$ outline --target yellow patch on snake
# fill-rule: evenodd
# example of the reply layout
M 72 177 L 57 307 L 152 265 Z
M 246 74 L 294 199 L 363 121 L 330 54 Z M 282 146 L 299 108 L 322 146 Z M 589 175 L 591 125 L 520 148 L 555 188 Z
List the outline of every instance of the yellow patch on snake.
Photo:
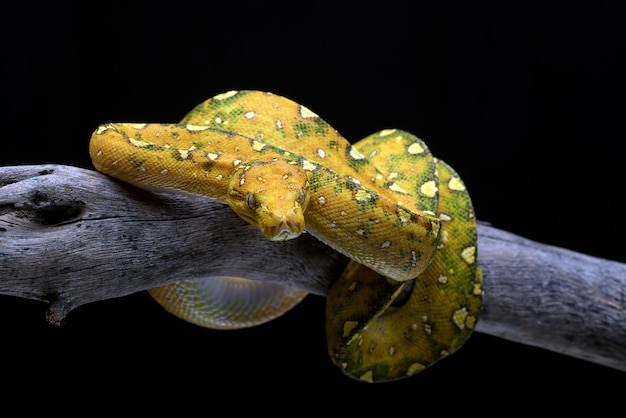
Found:
M 344 324 L 343 330 L 343 334 L 344 338 L 350 335 L 350 334 L 354 328 L 358 325 L 358 321 L 346 321 Z

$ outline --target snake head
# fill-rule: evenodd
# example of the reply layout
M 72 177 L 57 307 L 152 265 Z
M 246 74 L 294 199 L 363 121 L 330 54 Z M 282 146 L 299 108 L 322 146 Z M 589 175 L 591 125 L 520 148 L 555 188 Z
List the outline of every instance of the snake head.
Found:
M 283 241 L 298 237 L 304 230 L 305 226 L 304 213 L 309 201 L 308 190 L 308 178 L 303 168 L 294 162 L 282 159 L 271 159 L 269 160 L 257 160 L 240 164 L 231 177 L 227 202 L 234 212 L 251 224 L 257 226 L 266 237 L 273 241 Z

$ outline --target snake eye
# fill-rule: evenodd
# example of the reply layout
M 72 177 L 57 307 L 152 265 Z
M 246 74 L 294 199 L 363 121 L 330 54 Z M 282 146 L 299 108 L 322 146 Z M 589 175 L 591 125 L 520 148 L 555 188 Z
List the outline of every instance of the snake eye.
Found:
M 257 205 L 256 199 L 252 193 L 248 193 L 245 197 L 245 202 L 249 209 L 253 210 L 256 209 Z
M 298 198 L 298 202 L 301 206 L 305 203 L 306 199 L 306 190 L 304 189 L 300 189 L 299 195 Z

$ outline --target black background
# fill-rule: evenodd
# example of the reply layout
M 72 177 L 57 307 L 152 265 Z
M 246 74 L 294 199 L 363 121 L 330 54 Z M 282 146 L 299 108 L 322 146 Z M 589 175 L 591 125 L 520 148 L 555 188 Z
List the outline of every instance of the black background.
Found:
M 91 133 L 100 123 L 112 121 L 175 122 L 202 100 L 230 89 L 260 89 L 287 96 L 311 108 L 353 142 L 382 128 L 403 128 L 423 138 L 436 156 L 450 163 L 462 176 L 471 192 L 479 220 L 534 240 L 625 263 L 623 207 L 624 202 L 622 82 L 624 49 L 623 16 L 609 5 L 598 2 L 514 6 L 497 2 L 462 4 L 389 1 L 353 5 L 319 2 L 147 2 L 113 1 L 11 5 L 2 18 L 3 93 L 1 165 L 55 163 L 91 167 L 86 147 Z M 3 358 L 15 370 L 2 375 L 12 387 L 34 394 L 49 394 L 61 402 L 81 390 L 98 405 L 115 407 L 120 397 L 158 405 L 195 404 L 208 414 L 233 392 L 238 401 L 229 403 L 230 412 L 253 406 L 255 411 L 284 410 L 288 398 L 305 411 L 318 406 L 339 413 L 367 412 L 377 407 L 420 414 L 435 406 L 441 411 L 490 411 L 502 402 L 505 411 L 620 407 L 624 401 L 615 395 L 626 382 L 624 373 L 573 358 L 476 333 L 458 353 L 411 379 L 382 385 L 365 385 L 343 376 L 327 358 L 324 330 L 324 298 L 311 296 L 284 317 L 261 327 L 239 331 L 211 331 L 191 326 L 166 313 L 144 293 L 81 307 L 70 313 L 59 329 L 45 324 L 45 303 L 0 296 L 0 324 Z M 140 394 L 145 387 L 151 391 L 144 400 Z M 248 396 L 262 394 L 262 401 Z

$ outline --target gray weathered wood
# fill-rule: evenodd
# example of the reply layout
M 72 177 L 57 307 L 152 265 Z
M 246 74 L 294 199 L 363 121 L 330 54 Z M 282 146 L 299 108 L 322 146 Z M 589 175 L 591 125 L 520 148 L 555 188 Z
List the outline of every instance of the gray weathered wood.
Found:
M 185 278 L 215 275 L 232 275 L 280 283 L 323 296 L 331 281 L 337 277 L 347 262 L 345 258 L 308 235 L 283 243 L 270 242 L 220 203 L 190 194 L 152 194 L 115 181 L 94 171 L 58 165 L 0 167 L 0 294 L 51 302 L 48 319 L 56 325 L 73 308 L 90 302 L 122 296 Z M 534 242 L 485 225 L 479 225 L 479 263 L 484 271 L 485 300 L 477 331 L 554 351 L 626 371 L 626 265 Z

